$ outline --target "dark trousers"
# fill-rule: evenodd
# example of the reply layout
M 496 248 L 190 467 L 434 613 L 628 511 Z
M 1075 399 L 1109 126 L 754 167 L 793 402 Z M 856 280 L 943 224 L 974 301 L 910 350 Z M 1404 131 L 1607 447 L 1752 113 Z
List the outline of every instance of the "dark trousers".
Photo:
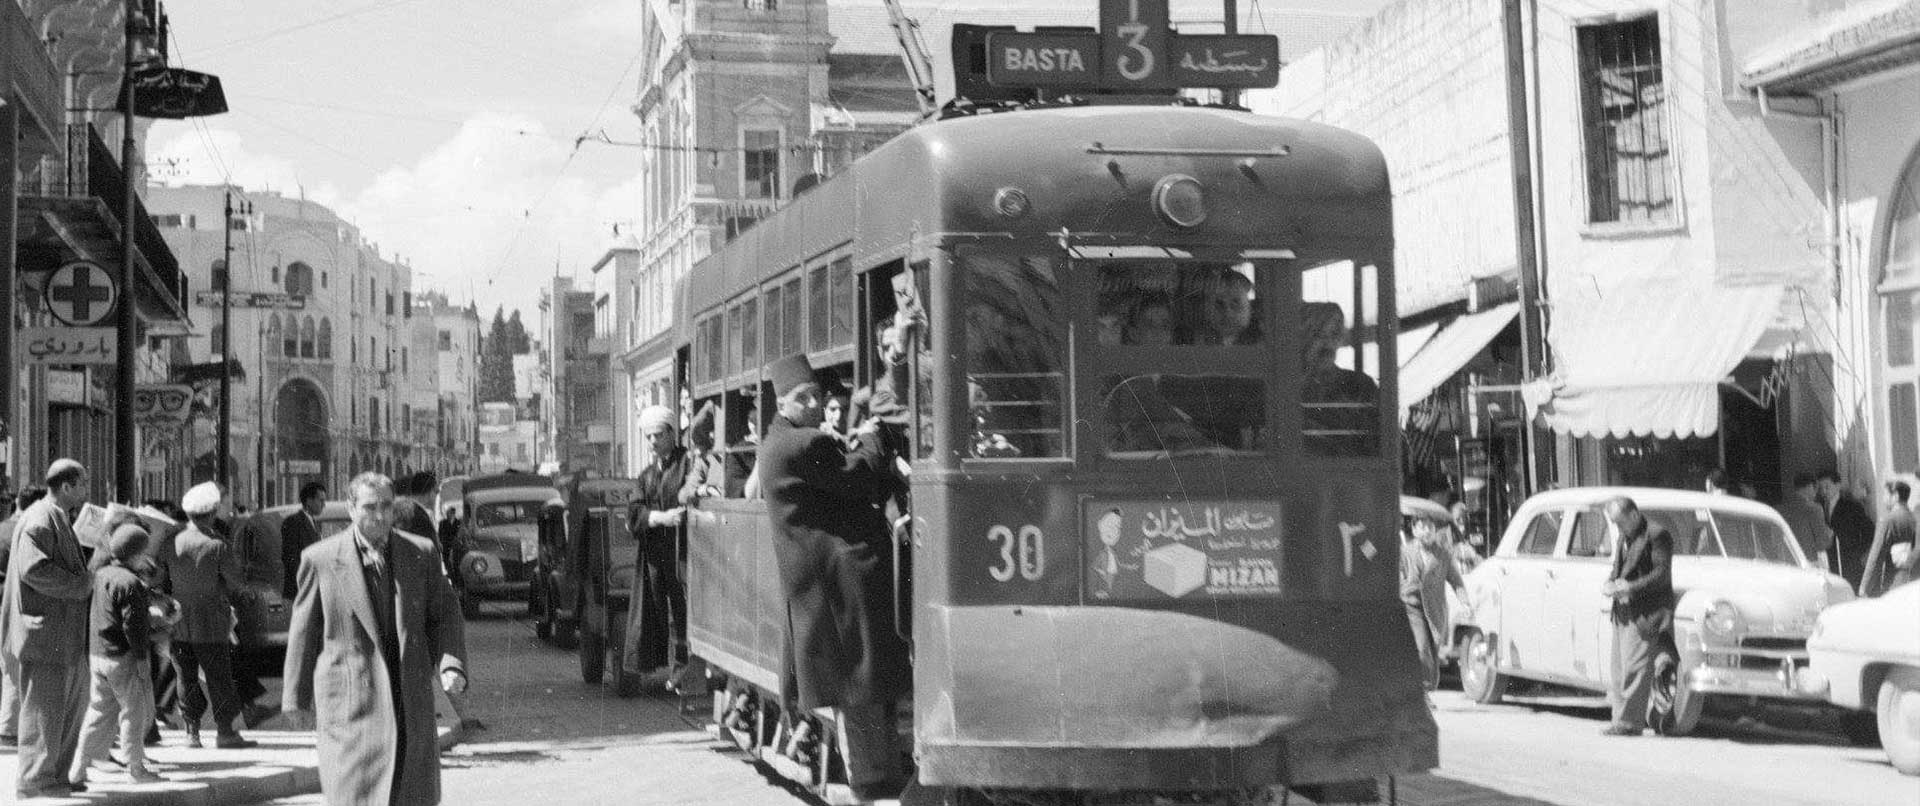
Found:
M 679 565 L 672 542 L 642 538 L 635 578 L 635 589 L 632 593 L 623 656 L 627 670 L 646 672 L 670 665 L 677 657 L 676 647 L 686 639 L 687 621 L 685 588 L 679 573 Z
M 240 701 L 235 691 L 229 644 L 221 643 L 200 643 L 174 642 L 173 651 L 183 716 L 190 730 L 197 728 L 207 711 L 210 697 L 217 730 L 224 734 L 233 730 L 232 722 L 240 714 Z M 205 677 L 203 689 L 201 677 L 203 672 Z
M 84 656 L 72 663 L 20 662 L 21 670 L 18 763 L 18 789 L 23 792 L 35 791 L 65 784 L 79 745 L 80 732 L 88 705 L 90 669 Z
M 1650 617 L 1641 617 L 1622 623 L 1614 623 L 1612 721 L 1617 726 L 1645 728 L 1655 675 L 1654 663 L 1665 638 L 1660 620 Z
M 863 703 L 841 707 L 842 725 L 841 750 L 848 763 L 850 783 L 857 786 L 898 782 L 902 777 L 894 705 Z
M 1405 609 L 1414 638 L 1418 657 L 1422 667 L 1422 682 L 1424 689 L 1430 692 L 1437 689 L 1439 683 L 1441 666 L 1439 652 L 1433 631 L 1427 619 L 1424 608 L 1420 605 L 1404 604 Z

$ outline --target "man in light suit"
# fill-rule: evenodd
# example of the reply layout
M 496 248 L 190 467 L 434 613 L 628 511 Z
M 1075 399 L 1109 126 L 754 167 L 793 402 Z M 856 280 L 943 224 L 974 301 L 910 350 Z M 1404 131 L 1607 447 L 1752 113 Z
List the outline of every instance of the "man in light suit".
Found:
M 458 599 L 446 577 L 431 540 L 394 529 L 393 481 L 377 473 L 363 473 L 350 483 L 350 528 L 307 549 L 301 557 L 284 674 L 283 710 L 296 727 L 306 728 L 318 713 L 319 770 L 323 794 L 329 804 L 436 804 L 441 797 L 433 690 L 435 679 L 450 696 L 466 691 L 464 629 Z
M 172 630 L 173 658 L 179 682 L 189 748 L 201 747 L 200 722 L 211 703 L 217 733 L 216 746 L 223 749 L 246 748 L 258 743 L 243 738 L 232 723 L 242 712 L 242 702 L 236 691 L 230 639 L 233 631 L 232 603 L 243 589 L 242 567 L 237 553 L 215 534 L 214 521 L 222 496 L 218 485 L 208 481 L 189 490 L 180 503 L 189 519 L 188 527 L 163 544 L 157 553 L 161 587 L 178 601 L 182 617 Z M 204 670 L 205 688 L 199 683 Z
M 88 626 L 92 577 L 72 528 L 69 511 L 86 503 L 90 474 L 73 459 L 59 459 L 50 466 L 45 477 L 50 494 L 24 513 L 17 525 L 5 586 L 4 651 L 19 662 L 21 701 L 17 791 L 20 798 L 63 796 L 86 787 L 70 785 L 66 777 L 75 755 L 88 698 Z

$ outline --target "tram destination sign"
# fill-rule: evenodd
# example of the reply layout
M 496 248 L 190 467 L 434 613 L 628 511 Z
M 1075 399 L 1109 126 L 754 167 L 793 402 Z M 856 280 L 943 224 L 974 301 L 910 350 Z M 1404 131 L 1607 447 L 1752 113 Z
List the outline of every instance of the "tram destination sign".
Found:
M 305 295 L 301 295 L 278 292 L 232 292 L 231 297 L 231 306 L 241 308 L 265 308 L 287 310 L 303 310 L 305 306 Z M 222 293 L 217 291 L 203 291 L 196 294 L 195 298 L 196 304 L 202 307 L 219 307 L 221 303 Z
M 1279 84 L 1278 36 L 1235 34 L 1182 35 L 1174 31 L 1169 21 L 1168 0 L 1102 0 L 1100 13 L 1101 31 L 990 32 L 987 37 L 987 78 L 994 86 L 1147 92 L 1186 88 L 1269 88 Z

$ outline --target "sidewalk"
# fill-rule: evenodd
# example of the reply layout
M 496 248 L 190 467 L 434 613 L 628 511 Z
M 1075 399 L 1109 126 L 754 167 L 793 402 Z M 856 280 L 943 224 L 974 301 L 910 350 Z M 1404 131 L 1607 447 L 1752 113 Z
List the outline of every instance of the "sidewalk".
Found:
M 24 801 L 37 806 L 84 806 L 102 804 L 150 806 L 236 806 L 320 791 L 314 734 L 284 730 L 284 721 L 279 716 L 244 734 L 260 744 L 245 750 L 222 750 L 212 747 L 212 734 L 204 735 L 208 745 L 205 749 L 187 749 L 182 731 L 163 731 L 163 745 L 148 748 L 149 767 L 169 779 L 162 783 L 135 785 L 121 771 L 108 764 L 96 764 L 89 774 L 89 791 L 66 798 L 47 798 Z M 0 748 L 0 790 L 6 803 L 13 803 L 18 771 L 16 748 Z M 460 740 L 451 726 L 450 710 L 444 710 L 438 740 L 442 753 Z

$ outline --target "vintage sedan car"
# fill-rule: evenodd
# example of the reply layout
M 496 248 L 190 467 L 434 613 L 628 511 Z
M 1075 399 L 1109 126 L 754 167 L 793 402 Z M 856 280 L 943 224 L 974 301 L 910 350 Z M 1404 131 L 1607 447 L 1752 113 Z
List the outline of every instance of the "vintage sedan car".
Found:
M 530 593 L 540 550 L 539 539 L 540 523 L 548 506 L 565 506 L 551 478 L 525 473 L 510 473 L 467 479 L 462 492 L 464 518 L 461 527 L 463 553 L 456 561 L 463 597 L 463 608 L 469 617 L 478 614 L 481 598 L 501 598 L 528 602 L 530 609 L 537 605 Z
M 1821 702 L 1795 684 L 1807 663 L 1807 641 L 1818 615 L 1830 605 L 1854 598 L 1845 581 L 1810 564 L 1778 512 L 1763 504 L 1735 497 L 1666 489 L 1595 487 L 1550 491 L 1531 497 L 1520 508 L 1492 556 L 1466 577 L 1471 621 L 1460 628 L 1462 688 L 1479 703 L 1498 702 L 1512 677 L 1598 691 L 1609 691 L 1612 681 L 1610 598 L 1601 593 L 1619 538 L 1601 509 L 1606 501 L 1621 494 L 1633 498 L 1649 520 L 1665 527 L 1675 542 L 1673 583 L 1677 599 L 1674 635 L 1677 652 L 1665 651 L 1659 658 L 1650 724 L 1659 732 L 1681 736 L 1695 728 L 1707 697 L 1718 696 Z
M 1808 642 L 1810 668 L 1799 678 L 1802 688 L 1840 706 L 1874 714 L 1880 742 L 1893 766 L 1905 775 L 1920 775 L 1920 581 L 1906 583 L 1879 597 L 1837 605 L 1822 613 Z
M 244 598 L 236 611 L 238 622 L 236 632 L 243 647 L 268 653 L 285 648 L 291 615 L 291 603 L 283 594 L 292 581 L 285 578 L 280 527 L 284 520 L 300 509 L 298 503 L 266 508 L 243 521 L 236 530 L 237 550 L 241 558 L 246 586 L 253 595 Z M 343 531 L 350 525 L 347 501 L 328 501 L 316 521 L 321 538 Z

